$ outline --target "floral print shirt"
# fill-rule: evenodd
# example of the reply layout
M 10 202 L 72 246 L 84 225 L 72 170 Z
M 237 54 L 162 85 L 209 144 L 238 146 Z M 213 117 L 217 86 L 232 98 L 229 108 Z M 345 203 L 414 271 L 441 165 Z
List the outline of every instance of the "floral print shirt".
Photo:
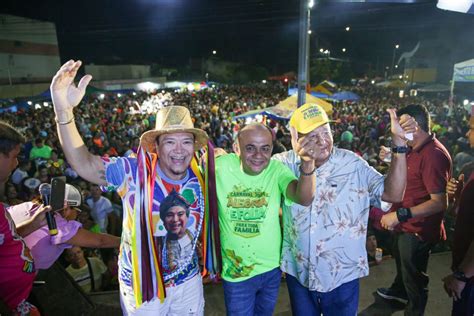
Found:
M 316 169 L 316 190 L 314 199 L 311 205 L 307 207 L 296 204 L 289 206 L 283 205 L 283 218 L 284 232 L 281 263 L 281 270 L 298 279 L 300 283 L 311 291 L 328 292 L 343 284 L 368 275 L 367 253 L 365 247 L 369 209 L 371 205 L 381 207 L 381 199 L 384 188 L 384 177 L 360 157 L 348 150 L 334 148 L 328 161 Z M 285 164 L 299 177 L 300 158 L 293 150 L 272 156 Z

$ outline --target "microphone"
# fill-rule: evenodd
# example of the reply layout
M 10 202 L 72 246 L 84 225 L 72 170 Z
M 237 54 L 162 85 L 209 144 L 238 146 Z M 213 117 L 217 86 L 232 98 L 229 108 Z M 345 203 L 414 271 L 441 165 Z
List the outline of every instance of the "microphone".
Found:
M 50 205 L 51 189 L 51 185 L 47 183 L 42 183 L 39 188 L 39 193 L 40 193 L 43 204 L 46 206 Z M 56 222 L 54 217 L 54 213 L 53 211 L 49 211 L 45 213 L 45 215 L 50 235 L 53 236 L 58 234 Z

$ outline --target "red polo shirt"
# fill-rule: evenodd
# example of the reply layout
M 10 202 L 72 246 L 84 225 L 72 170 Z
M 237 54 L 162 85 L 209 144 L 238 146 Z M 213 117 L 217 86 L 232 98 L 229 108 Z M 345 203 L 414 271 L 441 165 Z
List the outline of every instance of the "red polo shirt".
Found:
M 446 184 L 450 177 L 452 168 L 452 161 L 450 155 L 444 146 L 432 135 L 424 143 L 414 150 L 409 151 L 407 155 L 407 184 L 406 189 L 402 203 L 394 204 L 394 209 L 401 207 L 409 208 L 421 204 L 426 201 L 430 200 L 430 194 L 444 193 L 446 189 Z M 434 243 L 446 238 L 443 222 L 444 210 L 429 216 L 409 219 L 407 222 L 401 223 L 395 228 L 399 231 L 415 234 L 425 241 Z

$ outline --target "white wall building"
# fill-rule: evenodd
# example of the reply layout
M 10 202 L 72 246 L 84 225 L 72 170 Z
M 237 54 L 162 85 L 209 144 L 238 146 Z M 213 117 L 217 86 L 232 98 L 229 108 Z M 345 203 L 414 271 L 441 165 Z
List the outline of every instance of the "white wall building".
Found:
M 95 80 L 109 80 L 132 79 L 142 79 L 150 77 L 150 65 L 98 65 L 90 64 L 85 66 L 85 72 L 92 75 Z
M 0 84 L 43 82 L 49 82 L 60 66 L 60 58 L 55 25 L 51 22 L 47 22 L 9 15 L 1 14 L 0 17 Z

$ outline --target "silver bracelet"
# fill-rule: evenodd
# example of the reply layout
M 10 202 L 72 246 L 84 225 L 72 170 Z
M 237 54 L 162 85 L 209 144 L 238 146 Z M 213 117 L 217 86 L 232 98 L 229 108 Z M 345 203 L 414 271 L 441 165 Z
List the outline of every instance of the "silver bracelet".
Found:
M 74 114 L 71 119 L 65 122 L 63 122 L 59 121 L 57 117 L 55 117 L 55 122 L 59 125 L 65 125 L 69 124 L 74 121 Z

